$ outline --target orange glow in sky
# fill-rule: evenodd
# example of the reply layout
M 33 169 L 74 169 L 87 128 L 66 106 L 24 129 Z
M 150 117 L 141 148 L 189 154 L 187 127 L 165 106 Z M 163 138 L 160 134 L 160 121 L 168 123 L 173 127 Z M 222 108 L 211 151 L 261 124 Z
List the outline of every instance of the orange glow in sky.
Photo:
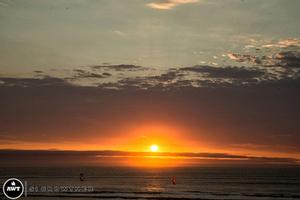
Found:
M 199 145 L 200 141 L 190 136 L 187 131 L 180 127 L 170 125 L 155 123 L 151 123 L 147 124 L 143 124 L 138 126 L 133 126 L 123 131 L 123 133 L 119 135 L 118 140 L 111 140 L 107 142 L 117 146 L 117 149 L 122 150 L 128 151 L 155 152 L 157 151 L 162 152 L 188 152 L 199 151 L 201 150 L 194 147 L 205 147 L 205 144 Z
M 205 152 L 214 153 L 223 152 L 231 154 L 246 155 L 268 156 L 277 157 L 275 156 L 287 157 L 291 156 L 297 158 L 298 155 L 268 152 L 260 152 L 252 150 L 239 149 L 235 149 L 218 145 L 214 145 L 205 140 L 205 134 L 201 137 L 195 138 L 188 129 L 173 124 L 151 123 L 146 123 L 133 126 L 122 127 L 114 133 L 106 137 L 85 138 L 85 140 L 77 141 L 66 141 L 58 143 L 50 141 L 48 142 L 27 142 L 21 141 L 10 146 L 7 145 L 3 148 L 12 149 L 51 149 L 85 151 L 108 150 L 130 152 L 144 152 L 149 153 L 149 155 L 143 156 L 136 155 L 132 156 L 116 156 L 96 158 L 93 162 L 103 162 L 108 164 L 137 167 L 171 167 L 182 166 L 201 165 L 208 162 L 212 163 L 214 161 L 206 159 L 206 160 L 191 158 L 159 156 L 158 154 L 164 152 L 178 153 L 185 152 Z M 203 130 L 198 132 L 201 133 L 207 133 Z

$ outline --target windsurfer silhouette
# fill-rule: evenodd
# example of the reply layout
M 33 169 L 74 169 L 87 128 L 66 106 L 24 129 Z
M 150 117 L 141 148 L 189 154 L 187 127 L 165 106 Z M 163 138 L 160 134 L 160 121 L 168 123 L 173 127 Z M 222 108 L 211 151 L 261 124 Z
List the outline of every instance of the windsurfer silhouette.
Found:
M 176 185 L 176 179 L 174 175 L 171 179 L 173 185 Z
M 80 181 L 84 181 L 85 179 L 84 174 L 82 173 L 80 173 Z

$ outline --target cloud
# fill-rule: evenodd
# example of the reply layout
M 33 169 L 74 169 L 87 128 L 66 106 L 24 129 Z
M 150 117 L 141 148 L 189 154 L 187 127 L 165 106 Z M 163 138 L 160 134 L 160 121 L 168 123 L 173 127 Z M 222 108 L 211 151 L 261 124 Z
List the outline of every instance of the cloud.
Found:
M 187 71 L 191 72 L 202 73 L 207 76 L 213 78 L 224 78 L 241 79 L 258 78 L 264 75 L 266 73 L 265 72 L 259 69 L 252 68 L 238 67 L 229 66 L 227 67 L 219 67 L 205 66 L 197 65 L 195 66 L 190 67 L 186 67 L 179 69 L 182 71 Z
M 39 74 L 43 74 L 44 72 L 40 70 L 35 70 L 34 73 Z
M 107 84 L 107 83 L 98 85 L 101 87 L 110 87 L 122 89 L 127 89 L 131 88 L 140 89 L 166 89 L 192 87 L 207 87 L 232 86 L 237 86 L 242 84 L 247 85 L 256 84 L 263 80 L 262 79 L 266 80 L 273 79 L 269 73 L 265 70 L 257 68 L 230 66 L 222 67 L 218 67 L 206 65 L 194 65 L 196 66 L 177 68 L 172 68 L 163 73 L 156 75 L 128 77 L 122 79 L 114 83 Z
M 277 65 L 284 67 L 291 68 L 300 68 L 300 52 L 296 51 L 283 51 L 285 52 L 280 52 L 274 55 L 274 59 L 277 61 L 276 64 Z
M 131 64 L 116 64 L 104 63 L 100 65 L 79 67 L 74 70 L 66 70 L 62 73 L 58 73 L 36 70 L 32 74 L 33 79 L 25 78 L 3 77 L 0 81 L 0 86 L 17 85 L 25 87 L 35 84 L 40 86 L 44 84 L 72 84 L 78 86 L 87 86 L 102 87 L 108 89 L 165 89 L 195 87 L 195 88 L 202 87 L 225 87 L 248 86 L 255 84 L 262 84 L 275 85 L 276 81 L 281 81 L 280 84 L 284 82 L 289 84 L 296 83 L 300 75 L 300 57 L 299 40 L 295 38 L 291 39 L 281 40 L 273 43 L 282 45 L 279 47 L 264 47 L 260 44 L 259 48 L 255 46 L 245 49 L 238 53 L 229 53 L 227 52 L 222 55 L 223 59 L 223 63 L 216 66 L 211 62 L 205 65 L 183 66 L 179 68 L 152 68 Z
M 91 66 L 92 69 L 103 69 L 107 70 L 124 71 L 134 71 L 143 70 L 147 69 L 147 68 L 135 65 L 127 64 L 121 64 L 119 65 L 103 65 Z
M 263 84 L 271 82 L 274 83 L 281 80 L 288 79 L 292 82 L 299 77 L 299 71 L 292 70 L 298 66 L 299 59 L 298 55 L 291 52 L 277 53 L 272 58 L 272 64 L 265 65 L 265 60 L 261 66 L 256 66 L 252 67 L 236 66 L 231 65 L 220 67 L 208 65 L 196 65 L 187 67 L 175 68 L 170 68 L 162 71 L 149 71 L 149 73 L 140 72 L 150 69 L 145 67 L 140 66 L 123 64 L 119 65 L 103 65 L 78 68 L 71 71 L 63 77 L 51 75 L 46 72 L 36 71 L 32 73 L 33 78 L 7 77 L 0 77 L 0 86 L 4 86 L 37 87 L 53 85 L 66 85 L 100 87 L 108 89 L 155 89 L 166 89 L 192 87 L 227 87 L 243 86 L 255 84 Z M 293 66 L 291 70 L 277 70 L 278 66 L 286 68 Z M 238 57 L 237 53 L 235 56 Z
M 261 64 L 261 61 L 258 57 L 247 54 L 245 55 L 234 53 L 230 53 L 226 55 L 232 60 L 239 62 L 251 62 L 257 64 Z
M 243 54 L 231 53 L 227 54 L 228 58 L 233 61 L 252 65 L 266 67 L 273 67 L 294 68 L 300 68 L 300 51 L 294 50 L 290 50 L 292 51 L 281 51 L 274 53 L 271 55 L 259 55 L 259 56 L 247 54 Z
M 162 82 L 169 82 L 174 80 L 178 78 L 183 76 L 184 75 L 177 73 L 179 72 L 173 71 L 169 71 L 166 73 L 164 73 L 160 75 L 154 76 L 152 76 L 148 77 L 148 79 L 157 81 Z
M 258 44 L 245 47 L 245 49 L 238 53 L 228 53 L 227 56 L 229 60 L 231 65 L 238 65 L 236 66 L 244 65 L 248 67 L 263 69 L 267 73 L 262 77 L 266 83 L 275 80 L 279 81 L 283 80 L 298 79 L 300 75 L 300 38 L 290 38 L 288 39 L 269 42 L 257 42 Z M 225 53 L 223 57 L 226 58 Z
M 111 76 L 111 74 L 109 73 L 104 73 L 100 74 L 91 72 L 85 70 L 79 69 L 75 69 L 74 72 L 76 73 L 75 76 L 72 77 L 72 79 L 76 79 L 91 78 L 96 79 L 101 78 L 99 79 L 105 78 Z
M 123 36 L 127 35 L 123 32 L 119 30 L 115 30 L 114 32 L 113 30 L 113 33 L 119 36 Z
M 22 78 L 4 77 L 0 77 L 0 81 L 2 82 L 1 86 L 4 87 L 29 87 L 34 88 L 38 87 L 61 86 L 66 86 L 71 85 L 65 80 L 60 78 L 45 76 L 41 77 L 43 78 Z
M 279 41 L 262 45 L 262 47 L 269 48 L 275 48 L 273 47 L 280 48 L 285 48 L 296 47 L 300 47 L 300 38 L 290 38 L 283 40 L 279 40 Z
M 165 0 L 161 1 L 158 1 L 147 4 L 150 8 L 164 10 L 168 10 L 172 9 L 177 6 L 182 4 L 186 4 L 199 2 L 199 0 Z

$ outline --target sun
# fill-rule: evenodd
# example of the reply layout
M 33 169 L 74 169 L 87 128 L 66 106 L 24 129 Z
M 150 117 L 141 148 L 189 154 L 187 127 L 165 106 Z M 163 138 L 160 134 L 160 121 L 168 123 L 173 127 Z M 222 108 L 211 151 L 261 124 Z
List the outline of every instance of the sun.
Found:
M 153 152 L 157 152 L 159 150 L 159 146 L 155 144 L 154 144 L 150 146 L 150 150 Z

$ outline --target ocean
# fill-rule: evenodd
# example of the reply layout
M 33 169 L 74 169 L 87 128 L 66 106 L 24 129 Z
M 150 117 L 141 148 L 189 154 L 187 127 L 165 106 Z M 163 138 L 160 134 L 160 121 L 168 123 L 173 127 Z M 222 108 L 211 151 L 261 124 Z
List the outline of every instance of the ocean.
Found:
M 268 168 L 204 167 L 168 168 L 137 168 L 115 167 L 33 167 L 16 167 L 12 168 L 4 167 L 0 168 L 0 177 L 1 187 L 7 179 L 12 177 L 20 179 L 23 183 L 26 191 L 20 199 L 37 200 L 54 200 L 63 199 L 67 200 L 104 199 L 192 199 L 207 199 L 211 200 L 230 199 L 235 200 L 239 199 L 260 200 L 268 200 L 275 199 L 277 200 L 300 199 L 300 168 Z M 6 199 L 2 191 L 0 199 Z

